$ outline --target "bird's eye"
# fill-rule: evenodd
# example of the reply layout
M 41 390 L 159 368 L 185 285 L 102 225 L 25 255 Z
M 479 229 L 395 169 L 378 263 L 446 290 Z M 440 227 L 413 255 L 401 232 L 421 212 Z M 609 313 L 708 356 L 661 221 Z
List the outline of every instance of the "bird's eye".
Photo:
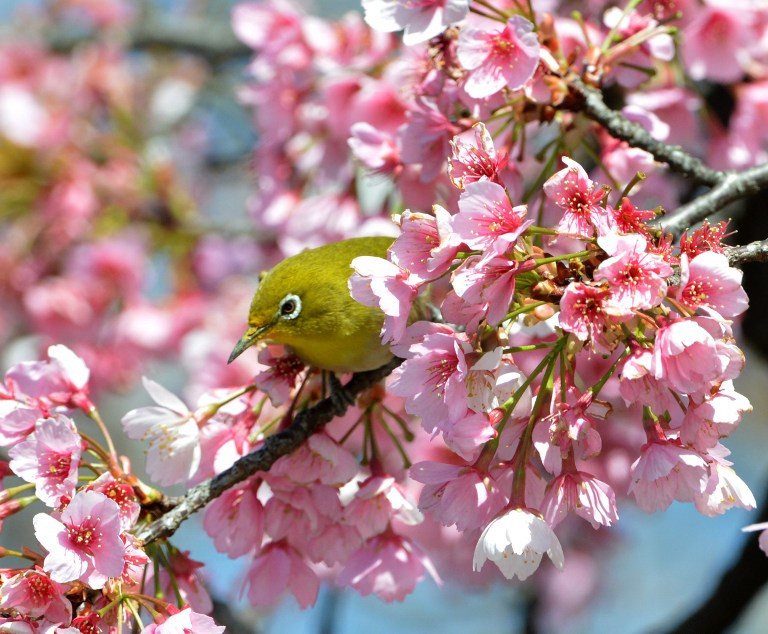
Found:
M 298 316 L 301 310 L 301 301 L 299 297 L 290 293 L 281 301 L 279 309 L 280 316 L 284 319 L 293 319 Z

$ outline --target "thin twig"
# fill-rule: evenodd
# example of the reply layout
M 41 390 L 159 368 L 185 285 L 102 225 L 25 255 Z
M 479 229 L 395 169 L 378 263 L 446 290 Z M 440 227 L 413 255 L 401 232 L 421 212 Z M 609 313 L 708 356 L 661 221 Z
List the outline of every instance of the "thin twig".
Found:
M 314 433 L 335 417 L 343 415 L 354 398 L 360 393 L 391 373 L 403 360 L 395 357 L 389 364 L 375 370 L 356 374 L 331 397 L 325 399 L 310 408 L 300 411 L 290 427 L 267 438 L 261 448 L 241 458 L 230 468 L 214 477 L 195 486 L 181 497 L 177 506 L 138 532 L 137 537 L 146 544 L 171 536 L 188 517 L 233 486 L 260 471 L 267 471 L 277 459 L 294 451 Z

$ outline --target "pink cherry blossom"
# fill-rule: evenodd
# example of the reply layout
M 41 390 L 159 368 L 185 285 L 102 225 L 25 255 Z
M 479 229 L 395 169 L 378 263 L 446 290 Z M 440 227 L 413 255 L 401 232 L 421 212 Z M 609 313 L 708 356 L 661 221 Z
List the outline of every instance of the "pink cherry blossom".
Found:
M 400 151 L 394 136 L 387 132 L 380 130 L 366 122 L 358 122 L 351 126 L 348 144 L 353 154 L 365 167 L 374 172 L 384 174 L 392 174 L 400 163 L 399 157 Z
M 472 126 L 471 130 L 455 137 L 450 141 L 452 152 L 449 162 L 449 175 L 452 183 L 459 189 L 464 190 L 467 185 L 484 179 L 500 184 L 508 184 L 502 182 L 502 172 L 509 164 L 508 154 L 504 151 L 497 151 L 490 133 L 481 121 Z M 471 131 L 474 135 L 474 143 L 464 139 Z
M 532 78 L 538 66 L 540 46 L 532 22 L 516 14 L 498 28 L 487 27 L 483 28 L 469 27 L 462 29 L 459 38 L 457 52 L 459 62 L 468 72 L 468 77 L 464 85 L 467 94 L 476 99 L 482 99 L 493 95 L 506 87 L 512 90 L 520 89 Z
M 707 462 L 699 454 L 672 441 L 654 440 L 644 445 L 639 456 L 631 468 L 632 479 L 629 490 L 635 497 L 639 507 L 648 513 L 657 510 L 665 510 L 673 500 L 690 502 L 705 491 L 708 480 Z
M 452 277 L 452 285 L 457 295 L 469 304 L 484 305 L 486 312 L 485 318 L 489 326 L 496 326 L 505 319 L 515 292 L 515 276 L 532 268 L 528 263 L 522 264 L 516 260 L 503 256 L 488 257 L 469 256 L 454 273 Z
M 89 483 L 84 490 L 93 490 L 102 493 L 117 504 L 120 512 L 121 528 L 124 531 L 128 530 L 135 525 L 139 517 L 141 507 L 137 500 L 136 495 L 132 486 L 126 483 L 117 481 L 109 472 L 105 472 L 95 480 Z
M 439 463 L 426 461 L 411 466 L 410 475 L 414 480 L 425 484 L 419 500 L 419 508 L 447 526 L 455 525 L 460 532 L 480 528 L 498 514 L 508 501 L 508 497 L 500 488 L 499 484 L 491 474 L 474 467 Z
M 729 464 L 715 460 L 709 466 L 710 475 L 705 491 L 695 499 L 695 504 L 698 511 L 705 515 L 714 516 L 723 513 L 733 507 L 737 507 L 749 510 L 756 508 L 757 503 L 751 491 L 744 481 L 736 474 Z
M 199 427 L 193 414 L 181 400 L 156 382 L 144 377 L 143 382 L 145 388 L 157 405 L 134 409 L 123 416 L 122 425 L 127 436 L 132 439 L 149 441 L 146 468 L 151 477 L 160 484 L 174 484 L 190 479 L 197 469 L 201 458 Z
M 268 394 L 273 405 L 278 406 L 283 404 L 291 398 L 292 390 L 296 387 L 297 379 L 305 368 L 305 364 L 294 354 L 280 354 L 276 356 L 275 351 L 285 352 L 278 346 L 266 346 L 259 350 L 258 360 L 263 365 L 267 367 L 253 377 L 253 382 L 259 389 Z
M 548 524 L 554 528 L 572 511 L 590 523 L 596 530 L 600 525 L 609 526 L 618 520 L 618 513 L 616 505 L 615 495 L 611 487 L 590 474 L 582 471 L 565 471 L 548 485 L 547 493 L 542 508 L 544 517 Z
M 409 271 L 411 278 L 423 282 L 436 279 L 448 271 L 459 249 L 459 245 L 452 231 L 452 217 L 449 212 L 439 205 L 434 205 L 432 215 L 407 210 L 402 214 L 393 217 L 394 222 L 400 226 L 402 233 L 396 239 L 390 248 L 391 261 L 402 268 Z
M 614 299 L 627 310 L 648 309 L 660 304 L 667 292 L 666 278 L 672 275 L 673 269 L 659 256 L 646 251 L 646 241 L 642 236 L 636 235 L 621 236 L 613 235 L 598 238 L 598 245 L 611 257 L 601 263 L 594 275 L 597 280 L 605 279 L 610 284 Z
M 102 588 L 109 577 L 118 577 L 123 573 L 125 547 L 120 537 L 120 518 L 117 504 L 102 494 L 94 491 L 76 493 L 70 503 L 62 513 L 60 519 L 42 513 L 34 516 L 33 522 L 37 539 L 48 551 L 43 567 L 53 580 L 61 583 L 82 579 L 94 589 Z
M 598 236 L 610 234 L 616 230 L 616 223 L 612 215 L 598 203 L 606 196 L 602 189 L 596 189 L 596 184 L 589 179 L 583 167 L 575 161 L 567 157 L 561 157 L 566 167 L 549 178 L 543 185 L 545 195 L 566 212 L 555 229 L 567 234 L 591 236 L 596 232 Z
M 26 481 L 35 483 L 35 494 L 49 507 L 58 507 L 62 496 L 70 498 L 74 495 L 78 480 L 78 471 L 81 452 L 81 439 L 72 420 L 62 415 L 57 415 L 52 418 L 42 419 L 37 422 L 35 431 L 23 441 L 11 449 L 9 453 L 11 458 L 10 467 L 17 475 Z
M 618 231 L 624 234 L 632 234 L 636 233 L 647 237 L 649 233 L 647 222 L 654 219 L 656 215 L 653 210 L 644 210 L 638 209 L 627 197 L 623 197 L 620 206 L 616 208 L 610 206 L 606 207 L 613 217 Z
M 177 590 L 182 601 L 187 604 L 195 611 L 201 613 L 210 613 L 213 609 L 213 602 L 202 581 L 198 570 L 202 568 L 203 564 L 190 558 L 188 551 L 173 550 L 170 556 L 170 573 L 164 567 L 160 567 L 157 583 L 166 597 L 176 595 Z M 154 587 L 155 582 L 154 573 L 154 566 L 147 566 L 143 574 L 144 583 L 145 587 Z
M 47 574 L 36 568 L 21 572 L 5 580 L 0 588 L 0 608 L 16 610 L 19 614 L 33 618 L 42 617 L 51 622 L 67 625 L 72 621 L 72 603 L 63 595 L 67 588 L 52 580 Z
M 0 446 L 13 446 L 33 432 L 39 419 L 47 417 L 47 413 L 37 407 L 29 406 L 16 400 L 4 399 L 0 401 Z
M 488 415 L 484 413 L 477 413 L 467 409 L 466 415 L 455 420 L 446 421 L 441 427 L 444 441 L 448 448 L 466 461 L 473 461 L 478 458 L 481 450 L 486 443 L 497 436 L 497 432 L 491 423 Z
M 719 377 L 723 367 L 719 356 L 714 338 L 700 325 L 694 320 L 678 320 L 658 330 L 655 343 L 651 371 L 656 379 L 665 383 L 670 387 L 682 393 L 690 394 L 702 389 L 711 381 Z
M 724 83 L 734 82 L 740 79 L 750 60 L 749 49 L 754 40 L 748 12 L 734 10 L 730 7 L 710 6 L 699 7 L 695 12 L 694 17 L 686 27 L 681 39 L 682 49 L 682 58 L 691 77 L 696 80 L 706 79 Z
M 512 206 L 503 187 L 491 181 L 483 180 L 467 184 L 459 199 L 459 213 L 453 218 L 453 228 L 457 237 L 471 248 L 484 251 L 489 250 L 502 255 L 513 246 L 520 236 L 533 222 L 523 220 L 528 210 L 526 205 Z
M 320 432 L 313 435 L 295 451 L 278 459 L 271 468 L 270 473 L 287 479 L 299 484 L 310 484 L 314 482 L 319 482 L 333 486 L 339 486 L 351 480 L 357 472 L 359 467 L 355 456 L 347 449 L 341 446 L 326 433 Z
M 748 399 L 734 390 L 731 381 L 724 381 L 714 394 L 708 394 L 702 402 L 691 397 L 680 430 L 680 437 L 682 441 L 696 450 L 705 451 L 716 446 L 720 438 L 728 436 L 737 426 L 741 419 L 743 413 L 752 411 L 752 407 Z
M 393 378 L 389 387 L 393 394 L 406 398 L 405 411 L 421 418 L 422 426 L 429 432 L 465 415 L 467 408 L 466 364 L 463 357 L 472 350 L 465 336 L 458 333 L 448 334 L 437 332 L 428 335 L 420 342 L 410 346 L 408 359 L 393 372 Z
M 762 551 L 768 555 L 768 522 L 763 522 L 746 526 L 741 529 L 744 532 L 762 531 L 759 537 L 759 546 Z
M 689 236 L 688 231 L 684 232 L 680 239 L 680 248 L 681 254 L 687 254 L 689 262 L 701 253 L 711 251 L 718 253 L 724 253 L 725 249 L 722 240 L 731 233 L 726 233 L 728 229 L 728 221 L 721 221 L 711 226 L 708 220 L 704 220 L 701 226 L 694 231 Z
M 230 488 L 212 502 L 205 510 L 203 525 L 206 532 L 213 540 L 216 549 L 233 559 L 254 551 L 261 547 L 264 529 L 264 510 L 258 498 L 256 485 L 250 481 L 245 484 Z
M 359 488 L 344 510 L 345 521 L 354 526 L 365 540 L 385 531 L 391 520 L 395 519 L 408 525 L 415 525 L 423 522 L 423 517 L 416 506 L 392 476 L 374 475 L 359 484 Z
M 245 587 L 250 603 L 255 606 L 270 606 L 275 604 L 279 598 L 286 590 L 292 593 L 301 607 L 306 608 L 315 604 L 319 588 L 319 579 L 295 549 L 283 542 L 267 545 L 259 556 L 255 558 L 247 574 Z
M 545 552 L 557 568 L 562 570 L 564 563 L 564 557 L 561 545 L 550 526 L 539 516 L 526 509 L 514 508 L 496 517 L 484 529 L 476 545 L 473 560 L 473 567 L 475 571 L 481 570 L 485 562 L 490 559 L 508 580 L 517 576 L 521 581 L 526 579 L 537 570 Z
M 725 255 L 711 251 L 706 251 L 696 255 L 689 263 L 687 254 L 681 255 L 680 285 L 676 295 L 683 305 L 695 311 L 699 306 L 707 306 L 716 311 L 724 318 L 732 318 L 744 312 L 748 307 L 748 298 L 742 286 L 742 272 L 730 266 Z
M 489 413 L 493 409 L 501 407 L 517 390 L 524 381 L 524 376 L 509 356 L 503 355 L 503 348 L 499 346 L 493 350 L 485 353 L 470 368 L 466 378 L 468 391 L 468 406 L 472 411 Z M 526 390 L 518 400 L 510 415 L 514 417 L 526 416 L 530 414 L 532 403 L 530 390 Z
M 355 300 L 367 306 L 380 308 L 386 315 L 382 331 L 382 339 L 384 343 L 395 342 L 401 338 L 405 331 L 413 302 L 418 292 L 417 282 L 412 280 L 408 272 L 392 262 L 384 259 L 370 256 L 359 256 L 352 261 L 351 266 L 355 272 L 349 279 L 350 293 Z
M 415 586 L 424 576 L 425 571 L 429 573 L 435 581 L 439 583 L 439 578 L 427 556 L 410 540 L 391 531 L 371 538 L 351 556 L 337 578 L 337 583 L 342 586 L 349 586 L 364 596 L 373 593 L 387 602 L 401 601 L 412 592 Z
M 634 346 L 631 354 L 623 362 L 620 367 L 620 378 L 619 391 L 622 398 L 627 406 L 636 403 L 650 406 L 656 412 L 663 412 L 675 406 L 675 401 L 668 388 L 664 383 L 656 379 L 652 372 L 653 353 L 651 349 Z
M 593 349 L 600 353 L 605 354 L 611 351 L 615 344 L 616 334 L 616 325 L 630 317 L 631 313 L 616 301 L 611 290 L 604 287 L 588 285 L 580 282 L 574 282 L 567 287 L 560 301 L 559 325 L 562 329 L 572 333 L 581 341 L 590 341 Z
M 141 631 L 151 634 L 182 634 L 192 632 L 196 634 L 221 634 L 225 631 L 225 627 L 216 625 L 213 619 L 209 616 L 195 612 L 188 606 L 180 611 L 170 616 L 160 623 L 151 623 Z
M 400 127 L 398 137 L 401 149 L 401 161 L 407 165 L 421 165 L 419 180 L 423 183 L 429 183 L 435 180 L 445 168 L 446 157 L 450 154 L 450 141 L 457 131 L 446 112 L 454 103 L 444 94 L 440 99 L 425 97 L 418 98 L 412 108 L 407 111 L 407 122 Z
M 402 41 L 409 46 L 427 41 L 443 32 L 449 26 L 463 20 L 469 12 L 469 0 L 363 0 L 362 5 L 365 12 L 365 21 L 374 29 L 386 32 L 392 32 L 406 29 Z

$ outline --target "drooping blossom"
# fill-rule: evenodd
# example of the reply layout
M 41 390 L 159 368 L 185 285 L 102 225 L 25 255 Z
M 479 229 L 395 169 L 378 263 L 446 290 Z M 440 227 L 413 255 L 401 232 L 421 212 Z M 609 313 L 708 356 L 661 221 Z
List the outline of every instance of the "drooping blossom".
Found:
M 707 516 L 714 516 L 723 513 L 733 507 L 737 507 L 749 510 L 756 508 L 757 503 L 751 491 L 747 485 L 735 472 L 730 466 L 730 462 L 715 459 L 709 466 L 710 473 L 706 488 L 695 500 L 695 505 L 698 511 Z
M 411 466 L 410 475 L 414 480 L 425 484 L 419 499 L 419 508 L 432 516 L 446 526 L 455 525 L 459 532 L 479 528 L 498 514 L 508 501 L 507 495 L 502 491 L 499 484 L 491 474 L 471 466 L 465 466 L 424 461 Z
M 439 577 L 427 556 L 411 540 L 392 531 L 388 531 L 371 538 L 351 556 L 337 578 L 337 582 L 342 586 L 350 586 L 363 596 L 374 594 L 387 602 L 402 601 L 414 588 L 427 571 L 439 584 Z
M 257 496 L 257 488 L 252 481 L 245 484 L 230 488 L 206 507 L 203 524 L 205 531 L 213 540 L 216 549 L 232 558 L 236 558 L 256 550 L 261 546 L 264 530 L 264 512 L 263 507 Z
M 616 230 L 616 222 L 613 216 L 598 203 L 605 197 L 605 192 L 589 179 L 583 167 L 578 163 L 568 157 L 561 157 L 566 167 L 553 175 L 543 185 L 545 195 L 556 205 L 566 211 L 555 229 L 564 233 L 583 236 L 592 236 L 596 232 L 598 236 L 607 235 Z
M 667 386 L 656 378 L 652 371 L 653 353 L 651 349 L 633 346 L 631 354 L 620 364 L 620 377 L 619 393 L 627 406 L 636 403 L 649 406 L 656 412 L 662 413 L 676 404 Z
M 732 381 L 724 381 L 713 394 L 707 394 L 703 400 L 693 397 L 689 398 L 688 406 L 680 428 L 680 438 L 686 444 L 699 451 L 705 451 L 716 446 L 721 438 L 729 436 L 737 426 L 745 412 L 752 411 L 752 407 L 748 399 L 734 390 Z
M 532 262 L 521 263 L 516 260 L 503 256 L 488 257 L 469 256 L 454 273 L 452 277 L 452 285 L 456 294 L 469 304 L 483 305 L 486 312 L 485 319 L 489 325 L 495 326 L 504 321 L 515 292 L 515 276 L 531 269 Z
M 633 494 L 639 507 L 646 512 L 652 512 L 656 510 L 665 510 L 674 500 L 690 502 L 705 491 L 708 480 L 707 463 L 699 454 L 672 441 L 654 440 L 645 444 L 641 450 L 640 455 L 631 467 L 631 480 L 629 492 Z
M 255 606 L 272 606 L 286 590 L 292 593 L 301 607 L 306 608 L 315 604 L 319 588 L 319 579 L 294 548 L 282 541 L 266 546 L 254 560 L 246 576 L 245 591 L 251 604 Z
M 505 24 L 498 27 L 469 27 L 462 29 L 458 39 L 457 55 L 460 63 L 468 72 L 468 77 L 463 87 L 472 98 L 481 99 L 491 96 L 503 89 L 517 90 L 523 87 L 533 76 L 539 63 L 540 46 L 532 23 L 521 15 L 511 16 Z
M 118 577 L 123 574 L 125 546 L 120 538 L 120 519 L 118 505 L 98 491 L 88 491 L 75 494 L 59 519 L 40 513 L 33 518 L 36 539 L 48 550 L 42 568 L 50 574 L 51 579 L 60 583 L 82 580 L 95 589 L 103 587 L 109 577 Z
M 716 311 L 724 318 L 730 319 L 744 312 L 748 307 L 749 300 L 742 286 L 742 271 L 729 266 L 728 260 L 725 255 L 711 251 L 704 251 L 689 261 L 687 254 L 682 254 L 680 262 L 680 285 L 676 296 L 688 309 L 695 310 L 701 306 L 706 306 Z
M 384 475 L 374 475 L 361 482 L 353 498 L 344 509 L 344 517 L 347 522 L 355 527 L 365 540 L 383 532 L 393 518 L 407 525 L 415 525 L 423 522 L 423 516 L 414 503 L 392 476 Z
M 390 258 L 395 264 L 408 271 L 413 279 L 424 282 L 438 278 L 448 271 L 459 249 L 459 245 L 455 239 L 452 229 L 452 215 L 440 205 L 433 205 L 433 215 L 406 210 L 401 214 L 393 217 L 394 222 L 401 227 L 401 232 L 390 248 Z
M 459 199 L 459 212 L 453 219 L 453 229 L 457 237 L 473 249 L 504 254 L 533 222 L 524 220 L 527 210 L 527 205 L 512 206 L 505 190 L 501 185 L 490 181 L 482 180 L 467 184 Z
M 446 94 L 439 98 L 421 97 L 416 100 L 414 105 L 406 114 L 407 121 L 399 128 L 398 138 L 401 149 L 400 158 L 405 165 L 420 165 L 419 179 L 421 183 L 429 183 L 435 180 L 445 169 L 446 158 L 450 153 L 450 141 L 458 130 L 447 114 L 454 103 Z
M 192 477 L 199 465 L 201 456 L 200 441 L 200 431 L 194 415 L 180 399 L 156 382 L 144 377 L 143 382 L 145 388 L 157 405 L 133 409 L 122 417 L 122 426 L 127 436 L 132 439 L 149 441 L 146 468 L 151 477 L 160 484 L 167 485 L 182 482 Z
M 266 346 L 259 350 L 258 360 L 262 365 L 266 366 L 263 371 L 256 373 L 252 383 L 268 395 L 273 405 L 278 406 L 283 404 L 289 400 L 298 378 L 305 368 L 305 364 L 294 354 L 276 354 L 276 347 Z
M 47 408 L 43 407 L 45 411 L 37 406 L 30 406 L 13 399 L 2 399 L 0 403 L 0 446 L 13 446 L 33 432 L 39 419 L 48 417 Z
M 665 383 L 670 387 L 682 393 L 691 394 L 703 389 L 721 374 L 723 366 L 721 360 L 718 356 L 715 340 L 696 320 L 682 319 L 671 323 L 657 331 L 651 370 L 656 379 Z
M 62 496 L 69 498 L 74 494 L 77 485 L 79 463 L 82 450 L 82 442 L 72 420 L 62 415 L 54 415 L 54 417 L 39 420 L 33 433 L 10 450 L 9 455 L 11 457 L 10 468 L 25 481 L 34 483 L 36 496 L 50 507 L 58 507 Z
M 180 611 L 170 616 L 160 623 L 151 623 L 141 631 L 151 634 L 179 634 L 193 632 L 196 634 L 223 634 L 225 627 L 216 625 L 215 621 L 209 616 L 195 612 L 187 605 Z
M 365 12 L 364 19 L 374 29 L 386 32 L 394 32 L 404 30 L 403 42 L 408 46 L 427 41 L 440 34 L 451 25 L 463 20 L 469 12 L 469 0 L 362 0 L 362 6 Z
M 491 560 L 508 580 L 517 576 L 522 582 L 537 570 L 545 552 L 557 568 L 562 570 L 564 563 L 564 557 L 561 545 L 553 531 L 544 519 L 528 510 L 520 508 L 514 508 L 496 517 L 484 529 L 476 545 L 473 560 L 473 567 L 475 571 L 481 570 L 486 560 Z
M 470 367 L 466 378 L 467 386 L 468 406 L 472 411 L 489 413 L 493 410 L 500 407 L 515 393 L 525 380 L 524 376 L 508 355 L 503 355 L 503 348 L 501 346 L 485 353 Z M 530 390 L 526 390 L 517 401 L 511 413 L 512 417 L 529 416 L 532 404 Z
M 409 272 L 386 259 L 370 256 L 361 256 L 353 259 L 351 266 L 355 272 L 349 279 L 350 294 L 354 299 L 364 305 L 381 309 L 386 315 L 381 335 L 383 343 L 396 342 L 402 337 L 405 331 L 413 302 L 418 292 L 418 283 L 410 277 Z
M 466 337 L 458 333 L 448 334 L 437 332 L 428 335 L 421 341 L 410 346 L 407 360 L 393 372 L 393 379 L 389 385 L 391 393 L 406 398 L 406 412 L 420 417 L 422 426 L 429 432 L 465 415 L 467 408 L 467 387 L 465 383 L 466 367 L 463 356 L 472 351 Z
M 339 444 L 326 433 L 320 432 L 312 435 L 295 451 L 278 459 L 269 470 L 271 474 L 284 477 L 298 484 L 309 484 L 317 482 L 333 486 L 339 486 L 351 480 L 357 472 L 359 468 L 356 458 L 349 450 Z
M 554 528 L 572 511 L 587 521 L 596 529 L 601 525 L 608 526 L 618 521 L 618 513 L 616 505 L 615 494 L 610 486 L 588 473 L 581 471 L 565 471 L 548 485 L 547 493 L 542 508 L 543 515 L 547 523 Z
M 659 256 L 646 251 L 647 242 L 642 236 L 636 235 L 619 236 L 619 235 L 598 237 L 598 245 L 611 257 L 601 262 L 594 275 L 597 280 L 605 279 L 610 284 L 614 299 L 627 310 L 647 309 L 659 305 L 666 295 L 667 289 L 666 278 L 672 275 L 672 268 Z

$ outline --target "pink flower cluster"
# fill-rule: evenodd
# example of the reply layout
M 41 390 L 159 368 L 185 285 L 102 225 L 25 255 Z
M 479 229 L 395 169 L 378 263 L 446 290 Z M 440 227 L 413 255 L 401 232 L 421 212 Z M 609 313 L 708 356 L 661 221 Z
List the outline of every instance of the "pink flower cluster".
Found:
M 413 466 L 410 477 L 425 484 L 419 506 L 439 521 L 465 531 L 483 529 L 475 551 L 476 570 L 490 558 L 506 576 L 525 578 L 536 569 L 544 552 L 561 568 L 564 553 L 552 530 L 572 511 L 596 527 L 610 525 L 618 519 L 615 490 L 601 478 L 602 430 L 613 421 L 598 413 L 601 392 L 617 391 L 647 436 L 629 473 L 629 491 L 644 510 L 666 509 L 673 500 L 693 502 L 701 513 L 715 515 L 735 506 L 754 508 L 754 496 L 731 468 L 720 441 L 732 432 L 751 405 L 732 385 L 744 365 L 743 355 L 734 342 L 730 321 L 748 308 L 740 271 L 730 267 L 719 243 L 723 228 L 705 226 L 684 239 L 684 249 L 677 255 L 669 242 L 645 224 L 646 215 L 624 197 L 618 209 L 606 203 L 606 191 L 593 182 L 579 163 L 564 156 L 565 167 L 544 182 L 544 194 L 563 213 L 553 232 L 531 225 L 525 204 L 514 206 L 492 172 L 464 186 L 454 217 L 437 206 L 433 215 L 405 212 L 398 221 L 402 232 L 389 250 L 388 260 L 363 258 L 353 261 L 352 296 L 387 313 L 382 336 L 405 361 L 394 373 L 388 389 L 405 400 L 405 411 L 420 418 L 425 432 L 438 435 L 455 455 L 450 463 L 427 461 Z M 424 285 L 450 275 L 450 290 L 442 297 L 441 312 L 449 325 L 410 320 L 412 304 Z M 561 255 L 548 256 L 536 243 L 541 233 L 554 235 L 548 244 Z M 473 160 L 455 150 L 451 165 L 468 171 Z M 574 253 L 561 253 L 559 241 L 578 246 Z M 599 380 L 592 378 L 596 364 L 605 368 Z
M 0 393 L 0 444 L 8 448 L 9 461 L 3 468 L 3 477 L 18 477 L 25 483 L 0 490 L 0 516 L 5 518 L 38 501 L 48 507 L 33 516 L 34 535 L 42 550 L 26 546 L 23 552 L 4 549 L 2 553 L 26 557 L 32 562 L 28 569 L 0 569 L 0 609 L 11 618 L 3 618 L 3 627 L 20 631 L 78 632 L 111 630 L 118 621 L 130 626 L 146 595 L 147 574 L 154 566 L 132 532 L 139 526 L 141 503 L 150 501 L 150 490 L 125 469 L 112 449 L 107 450 L 75 423 L 77 411 L 90 417 L 92 425 L 107 433 L 98 411 L 88 398 L 90 371 L 81 359 L 63 345 L 50 346 L 47 361 L 18 363 L 7 371 Z M 215 633 L 224 631 L 205 615 L 154 600 L 156 621 L 151 627 L 160 631 L 176 631 L 173 622 L 196 621 L 195 631 Z M 186 591 L 187 582 L 197 583 L 189 558 L 176 554 L 166 561 L 165 576 L 172 575 L 183 599 L 203 612 L 211 610 L 207 595 Z M 130 611 L 126 602 L 135 602 Z M 120 595 L 124 601 L 113 601 Z

